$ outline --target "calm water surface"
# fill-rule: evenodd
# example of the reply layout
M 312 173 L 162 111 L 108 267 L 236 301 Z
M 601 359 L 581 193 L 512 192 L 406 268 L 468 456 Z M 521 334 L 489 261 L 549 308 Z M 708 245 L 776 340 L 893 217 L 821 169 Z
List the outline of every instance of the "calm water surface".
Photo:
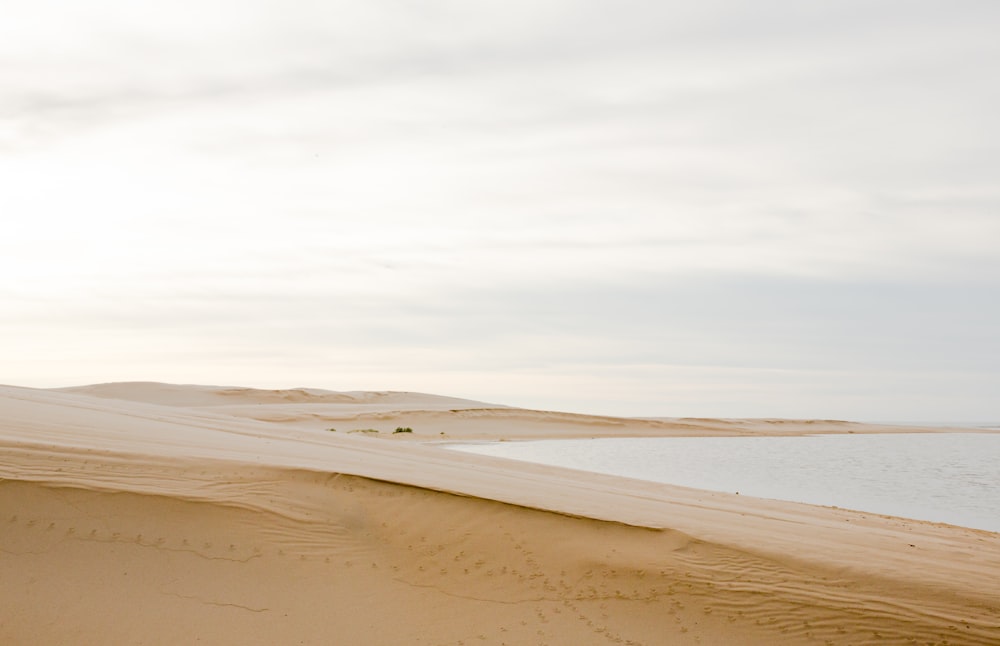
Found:
M 826 435 L 795 437 L 632 438 L 580 440 L 555 440 L 449 445 L 451 449 L 711 490 L 839 507 L 954 524 L 1000 532 L 1000 433 L 930 433 L 926 434 Z

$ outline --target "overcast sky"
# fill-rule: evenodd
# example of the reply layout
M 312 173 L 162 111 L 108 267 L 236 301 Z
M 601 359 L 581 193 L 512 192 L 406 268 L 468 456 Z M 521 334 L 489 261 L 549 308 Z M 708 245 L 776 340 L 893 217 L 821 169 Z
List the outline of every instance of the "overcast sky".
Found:
M 893 0 L 613 1 L 181 0 L 175 2 L 4 0 L 0 40 L 0 382 L 39 387 L 131 380 L 259 386 L 426 391 L 523 406 L 625 415 L 822 417 L 873 420 L 1000 421 L 1000 2 Z

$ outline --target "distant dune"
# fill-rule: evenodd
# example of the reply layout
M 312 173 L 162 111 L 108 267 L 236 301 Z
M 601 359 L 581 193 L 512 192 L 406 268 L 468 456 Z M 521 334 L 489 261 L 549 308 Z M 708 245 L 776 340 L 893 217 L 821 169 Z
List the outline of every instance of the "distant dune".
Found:
M 57 391 L 105 398 L 186 407 L 293 404 L 332 404 L 346 407 L 357 406 L 370 406 L 384 408 L 423 409 L 478 408 L 494 405 L 463 399 L 419 393 L 386 391 L 380 392 L 364 391 L 340 392 L 311 388 L 296 388 L 276 390 L 268 390 L 251 388 L 196 385 L 179 385 L 150 382 L 126 382 L 53 389 Z
M 434 441 L 462 439 L 875 432 L 910 430 L 837 421 L 629 419 L 519 409 L 428 394 L 122 383 L 47 390 L 0 386 L 0 644 L 517 644 L 1000 644 L 1000 535 L 952 526 L 649 483 L 442 450 Z M 412 427 L 413 433 L 392 434 L 396 426 Z

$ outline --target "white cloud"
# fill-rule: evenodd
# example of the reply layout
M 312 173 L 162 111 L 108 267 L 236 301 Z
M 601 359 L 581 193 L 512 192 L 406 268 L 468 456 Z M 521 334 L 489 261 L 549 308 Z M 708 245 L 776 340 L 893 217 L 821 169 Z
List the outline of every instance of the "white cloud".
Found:
M 995 385 L 1000 376 L 978 357 L 997 351 L 987 334 L 1000 317 L 992 303 L 1000 273 L 997 113 L 1000 9 L 988 2 L 676 3 L 297 3 L 292 7 L 261 0 L 249 3 L 13 3 L 0 26 L 0 166 L 5 234 L 0 240 L 4 381 L 47 384 L 131 378 L 217 381 L 261 373 L 257 383 L 434 390 L 496 400 L 490 385 L 523 401 L 598 402 L 597 385 L 608 390 L 606 409 L 654 406 L 658 392 L 684 393 L 682 401 L 663 396 L 664 413 L 687 402 L 709 415 L 758 409 L 746 402 L 799 396 L 828 415 L 876 414 L 880 399 L 845 377 L 815 379 L 743 388 L 752 371 L 791 370 L 810 375 L 878 370 L 899 396 L 882 399 L 891 418 L 905 393 L 940 404 L 941 411 L 983 404 L 952 386 L 973 375 Z M 967 376 L 912 381 L 897 376 L 910 367 L 932 376 L 935 365 Z M 695 395 L 672 367 L 705 371 Z M 932 316 L 918 306 L 922 296 L 962 316 Z M 831 394 L 850 382 L 859 386 L 849 398 Z M 594 388 L 584 400 L 572 395 L 584 381 Z M 823 316 L 801 310 L 810 301 Z

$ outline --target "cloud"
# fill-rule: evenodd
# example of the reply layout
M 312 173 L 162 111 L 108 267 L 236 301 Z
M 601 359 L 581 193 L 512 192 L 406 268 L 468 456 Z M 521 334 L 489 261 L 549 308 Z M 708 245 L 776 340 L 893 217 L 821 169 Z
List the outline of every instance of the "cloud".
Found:
M 326 386 L 324 364 L 375 387 L 439 390 L 494 400 L 491 385 L 523 401 L 538 398 L 588 403 L 604 388 L 613 407 L 650 409 L 658 394 L 674 390 L 712 414 L 712 393 L 726 393 L 720 411 L 754 410 L 754 398 L 796 397 L 820 409 L 825 388 L 836 410 L 878 411 L 879 392 L 898 410 L 906 393 L 944 408 L 972 401 L 952 384 L 995 383 L 996 276 L 1000 274 L 997 172 L 1000 87 L 991 72 L 1000 55 L 995 36 L 1000 10 L 993 2 L 670 2 L 422 2 L 184 2 L 148 7 L 108 0 L 94 3 L 13 2 L 0 28 L 0 178 L 11 223 L 0 243 L 1 294 L 8 306 L 3 329 L 11 374 L 155 378 L 253 374 L 252 363 L 278 381 Z

